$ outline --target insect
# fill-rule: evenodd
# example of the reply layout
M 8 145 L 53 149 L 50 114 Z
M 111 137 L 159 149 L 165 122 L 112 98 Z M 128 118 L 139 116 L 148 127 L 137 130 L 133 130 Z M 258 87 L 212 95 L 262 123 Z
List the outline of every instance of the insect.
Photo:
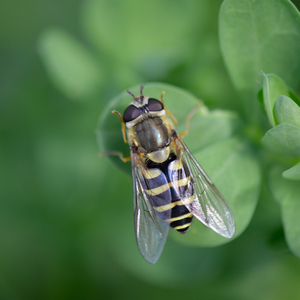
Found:
M 194 217 L 222 236 L 229 238 L 233 236 L 235 229 L 234 217 L 227 203 L 186 146 L 181 137 L 186 133 L 180 135 L 176 132 L 174 124 L 167 115 L 176 120 L 170 112 L 164 107 L 163 92 L 160 101 L 143 95 L 143 86 L 140 86 L 140 95 L 134 96 L 130 90 L 126 91 L 134 98 L 124 112 L 123 117 L 118 111 L 112 111 L 120 118 L 122 125 L 122 131 L 124 142 L 129 144 L 131 156 L 125 159 L 121 153 L 110 153 L 118 156 L 125 162 L 131 160 L 133 185 L 133 198 L 135 231 L 138 248 L 143 258 L 148 262 L 153 264 L 159 259 L 166 241 L 170 226 L 182 234 L 187 232 Z

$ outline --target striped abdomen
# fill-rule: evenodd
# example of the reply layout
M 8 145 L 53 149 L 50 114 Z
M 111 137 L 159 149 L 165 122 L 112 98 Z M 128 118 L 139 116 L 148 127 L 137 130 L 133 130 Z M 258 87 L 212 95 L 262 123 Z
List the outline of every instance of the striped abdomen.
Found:
M 187 168 L 182 164 L 181 160 L 177 160 L 175 155 L 173 154 L 166 162 L 159 164 L 155 164 L 155 168 L 150 168 L 144 171 L 144 187 L 151 203 L 162 219 L 170 223 L 170 226 L 181 233 L 186 233 L 191 223 L 193 216 L 181 200 L 186 198 L 185 203 L 192 203 L 194 200 L 194 188 L 190 180 L 190 174 Z

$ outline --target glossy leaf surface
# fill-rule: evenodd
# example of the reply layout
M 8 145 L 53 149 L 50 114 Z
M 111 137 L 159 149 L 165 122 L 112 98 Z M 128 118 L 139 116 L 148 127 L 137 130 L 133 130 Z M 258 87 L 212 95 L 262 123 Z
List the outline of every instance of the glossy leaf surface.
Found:
M 273 128 L 266 132 L 262 140 L 263 145 L 270 151 L 277 154 L 285 156 L 295 157 L 300 156 L 300 128 L 296 126 L 285 123 L 282 123 Z
M 293 100 L 286 96 L 280 96 L 277 100 L 274 107 L 274 112 L 276 120 L 278 124 L 285 123 L 290 124 L 296 126 L 300 128 L 300 108 Z

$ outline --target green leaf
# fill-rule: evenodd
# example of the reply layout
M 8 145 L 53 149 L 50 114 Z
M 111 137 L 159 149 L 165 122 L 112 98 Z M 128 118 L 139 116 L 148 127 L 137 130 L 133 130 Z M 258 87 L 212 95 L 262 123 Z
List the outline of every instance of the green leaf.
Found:
M 262 137 L 262 142 L 267 149 L 277 154 L 285 156 L 294 157 L 300 156 L 300 128 L 289 124 L 283 123 L 267 131 L 263 138 Z
M 99 85 L 102 85 L 103 77 L 98 62 L 86 48 L 66 31 L 59 29 L 49 29 L 44 31 L 40 37 L 38 43 L 39 54 L 46 69 L 55 86 L 68 97 L 72 99 L 81 99 L 89 96 L 99 89 Z
M 258 200 L 260 189 L 260 180 L 261 180 L 259 163 L 255 154 L 248 143 L 244 139 L 237 137 L 233 137 L 219 142 L 196 153 L 195 157 L 215 184 L 228 203 L 234 215 L 236 224 L 236 230 L 234 238 L 238 236 L 245 230 L 251 219 L 255 209 Z M 176 234 L 176 232 L 171 232 L 173 238 L 180 242 L 191 245 L 198 246 L 214 246 L 227 243 L 228 239 L 220 236 L 205 226 L 197 220 L 194 220 L 188 233 L 184 236 Z
M 244 108 L 248 118 L 254 120 L 259 108 L 255 100 L 258 90 L 261 88 L 257 81 L 261 81 L 260 71 L 277 74 L 287 85 L 293 89 L 297 87 L 300 79 L 300 16 L 298 11 L 291 1 L 285 0 L 276 0 L 270 1 L 258 0 L 254 1 L 244 0 L 225 0 L 221 7 L 219 19 L 220 38 L 221 50 L 231 77 L 236 88 L 240 93 L 244 102 Z
M 287 123 L 295 126 L 300 127 L 300 108 L 293 100 L 286 96 L 280 96 L 277 100 L 274 107 L 274 111 L 276 122 L 279 124 L 283 123 Z
M 274 105 L 277 98 L 281 95 L 289 95 L 289 92 L 287 87 L 281 78 L 273 74 L 264 74 L 263 88 L 263 92 L 264 104 L 266 112 L 270 122 L 273 127 L 276 126 L 276 125 L 273 112 Z
M 283 172 L 282 175 L 284 178 L 294 180 L 300 180 L 300 163 L 297 164 L 291 168 Z
M 300 257 L 300 217 L 299 219 L 300 204 L 299 198 L 300 192 L 300 187 L 299 182 L 284 179 L 281 175 L 284 169 L 284 166 L 275 166 L 271 171 L 269 177 L 269 185 L 274 197 L 278 202 L 280 206 L 285 235 L 288 245 L 291 251 L 296 255 Z

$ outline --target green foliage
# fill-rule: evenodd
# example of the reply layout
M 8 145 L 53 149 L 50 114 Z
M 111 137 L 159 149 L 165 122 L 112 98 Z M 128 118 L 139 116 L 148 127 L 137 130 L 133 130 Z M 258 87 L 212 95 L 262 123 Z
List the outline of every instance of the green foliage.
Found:
M 259 112 L 256 98 L 256 94 L 268 120 L 273 127 L 266 132 L 263 138 L 261 151 L 269 151 L 277 155 L 269 164 L 277 166 L 277 159 L 300 158 L 300 146 L 299 107 L 289 96 L 297 100 L 297 96 L 288 89 L 296 87 L 300 79 L 299 39 L 300 33 L 300 22 L 299 13 L 289 1 L 273 1 L 273 3 L 225 0 L 220 10 L 220 38 L 223 55 L 235 86 L 243 103 L 243 114 L 246 114 L 245 126 L 258 126 L 262 132 L 267 128 L 262 116 Z M 201 111 L 192 118 L 189 135 L 185 139 L 188 146 L 224 195 L 233 211 L 236 221 L 236 238 L 244 231 L 251 220 L 257 201 L 261 184 L 260 166 L 258 152 L 254 150 L 239 128 L 244 125 L 237 115 L 223 111 L 209 111 L 203 106 Z M 119 120 L 108 113 L 115 108 L 122 113 L 130 101 L 130 97 L 124 92 L 108 104 L 100 119 L 97 131 L 98 141 L 103 152 L 119 151 L 129 156 L 122 139 Z M 283 179 L 281 175 L 266 172 L 270 188 L 274 191 L 275 198 L 282 202 L 282 220 L 289 248 L 299 256 L 300 239 L 297 234 L 298 226 L 295 214 L 300 210 L 295 206 L 297 191 L 290 194 L 289 201 L 281 201 L 284 194 L 276 191 L 281 187 L 283 191 L 293 184 Z M 162 91 L 166 92 L 165 103 L 179 121 L 178 132 L 183 131 L 184 120 L 187 114 L 196 104 L 197 98 L 185 91 L 163 83 L 150 83 L 145 86 L 144 94 L 158 98 Z M 198 222 L 194 222 L 189 234 L 183 237 L 171 231 L 172 238 L 183 244 L 197 246 L 215 246 L 230 242 L 219 236 Z M 299 179 L 299 166 L 297 165 L 284 172 L 284 177 L 295 180 Z M 123 164 L 118 158 L 109 157 L 115 164 L 129 174 L 130 167 Z M 138 86 L 129 88 L 137 95 Z M 257 82 L 262 80 L 262 88 L 260 92 Z M 261 70 L 275 73 L 266 75 Z M 261 166 L 267 165 L 262 159 Z
M 0 227 L 1 240 L 0 255 L 0 299 L 7 299 L 167 299 L 181 299 L 185 298 L 265 300 L 298 299 L 300 294 L 299 278 L 300 274 L 299 190 L 300 170 L 300 104 L 299 93 L 300 71 L 300 15 L 293 2 L 286 0 L 212 0 L 113 1 L 105 0 L 51 1 L 51 8 L 46 2 L 17 0 L 6 4 L 10 9 L 1 18 L 0 35 L 3 48 L 0 114 L 1 118 L 0 135 L 1 194 Z M 145 84 L 145 94 L 158 98 L 165 90 L 165 104 L 178 120 L 177 131 L 184 132 L 186 116 L 201 99 L 204 104 L 191 120 L 189 133 L 183 140 L 222 193 L 232 209 L 236 220 L 236 233 L 232 239 L 222 238 L 195 220 L 186 236 L 171 230 L 163 253 L 157 264 L 149 265 L 139 255 L 134 238 L 132 208 L 132 184 L 129 163 L 123 163 L 117 156 L 99 157 L 94 132 L 100 112 L 96 133 L 101 152 L 120 151 L 128 157 L 130 148 L 123 142 L 120 119 L 110 111 L 117 110 L 122 114 L 132 98 L 123 90 L 130 89 L 137 94 L 140 84 Z
M 272 73 L 282 78 L 285 83 L 291 88 L 297 87 L 300 77 L 300 45 L 299 41 L 300 23 L 299 13 L 292 3 L 287 0 L 258 1 L 238 0 L 225 0 L 222 5 L 220 13 L 220 21 L 219 23 L 221 47 L 228 70 L 232 79 L 233 83 L 240 94 L 246 116 L 250 121 L 257 120 L 258 109 L 256 104 L 253 100 L 261 86 L 256 82 L 261 80 L 260 70 L 268 73 Z

